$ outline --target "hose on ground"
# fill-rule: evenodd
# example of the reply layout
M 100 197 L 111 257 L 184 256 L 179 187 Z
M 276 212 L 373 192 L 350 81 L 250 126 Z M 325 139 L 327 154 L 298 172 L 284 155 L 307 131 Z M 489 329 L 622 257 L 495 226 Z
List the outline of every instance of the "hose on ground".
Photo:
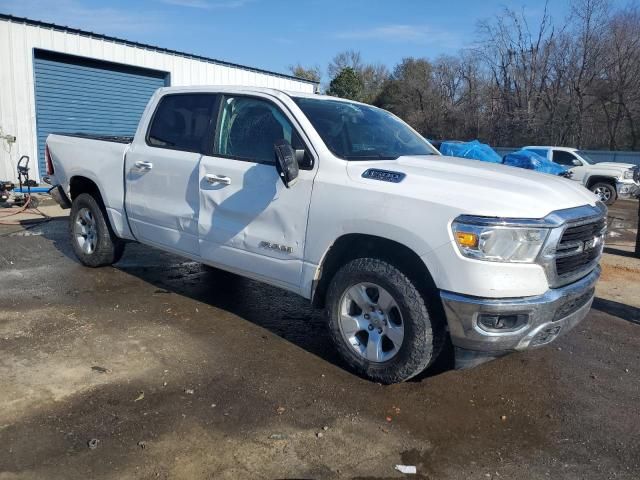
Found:
M 22 221 L 3 221 L 3 219 L 14 216 L 29 210 L 29 213 L 35 214 L 39 215 L 43 217 L 42 219 L 34 219 L 29 221 L 38 223 L 50 220 L 50 217 L 41 211 L 36 207 L 30 207 L 32 195 L 28 195 L 26 199 L 25 204 L 17 210 L 12 211 L 6 214 L 0 213 L 0 225 L 23 225 Z

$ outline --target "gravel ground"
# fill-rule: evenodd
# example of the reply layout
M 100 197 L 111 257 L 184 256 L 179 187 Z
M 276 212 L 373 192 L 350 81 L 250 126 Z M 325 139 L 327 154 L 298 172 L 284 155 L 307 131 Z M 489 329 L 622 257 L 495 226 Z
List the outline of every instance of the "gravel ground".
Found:
M 293 478 L 401 478 L 395 464 L 416 465 L 418 474 L 410 478 L 447 479 L 537 478 L 596 479 L 640 478 L 640 262 L 630 256 L 637 203 L 620 201 L 611 210 L 611 237 L 596 301 L 587 319 L 566 337 L 542 349 L 508 356 L 467 371 L 450 371 L 448 356 L 418 379 L 401 385 L 381 386 L 356 377 L 342 367 L 329 341 L 321 312 L 313 311 L 301 297 L 229 274 L 204 271 L 198 264 L 139 245 L 129 245 L 122 261 L 114 267 L 94 270 L 80 266 L 70 252 L 64 219 L 33 226 L 0 230 L 0 479 Z

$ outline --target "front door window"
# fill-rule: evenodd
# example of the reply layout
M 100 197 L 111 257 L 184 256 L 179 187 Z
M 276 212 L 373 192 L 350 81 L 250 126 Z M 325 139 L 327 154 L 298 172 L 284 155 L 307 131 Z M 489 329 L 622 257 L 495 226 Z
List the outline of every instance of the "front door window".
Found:
M 222 156 L 261 163 L 275 164 L 275 157 L 274 144 L 283 139 L 292 144 L 293 127 L 286 117 L 271 103 L 261 99 L 246 97 L 226 97 L 224 101 L 222 115 L 218 137 L 216 144 L 216 154 Z

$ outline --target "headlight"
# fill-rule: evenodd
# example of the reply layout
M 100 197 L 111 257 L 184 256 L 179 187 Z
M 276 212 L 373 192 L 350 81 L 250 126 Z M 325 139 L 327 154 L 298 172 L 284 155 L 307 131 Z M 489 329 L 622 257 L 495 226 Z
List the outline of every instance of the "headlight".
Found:
M 633 179 L 634 175 L 634 171 L 632 170 L 628 170 L 624 172 L 624 179 Z
M 505 262 L 531 263 L 535 261 L 547 237 L 549 228 L 523 227 L 512 227 L 501 225 L 477 225 L 455 221 L 452 225 L 453 234 L 458 248 L 462 255 L 471 258 L 488 261 Z

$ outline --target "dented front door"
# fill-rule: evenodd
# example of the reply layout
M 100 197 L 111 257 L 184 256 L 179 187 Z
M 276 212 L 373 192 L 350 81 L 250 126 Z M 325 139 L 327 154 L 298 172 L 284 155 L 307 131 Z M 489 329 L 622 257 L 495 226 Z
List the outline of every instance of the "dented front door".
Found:
M 200 254 L 204 260 L 255 278 L 267 280 L 296 291 L 300 283 L 307 219 L 315 170 L 301 170 L 298 183 L 287 189 L 280 179 L 275 166 L 273 144 L 283 138 L 290 142 L 294 133 L 291 122 L 273 102 L 261 98 L 240 97 L 224 97 L 220 115 L 213 156 L 202 156 L 199 169 L 200 193 L 199 230 Z
M 217 157 L 203 157 L 200 163 L 200 201 L 199 224 L 200 254 L 205 260 L 260 278 L 270 279 L 287 287 L 297 287 L 300 281 L 307 219 L 312 183 L 311 171 L 301 171 L 299 180 L 290 190 L 285 187 L 279 177 L 275 166 Z

